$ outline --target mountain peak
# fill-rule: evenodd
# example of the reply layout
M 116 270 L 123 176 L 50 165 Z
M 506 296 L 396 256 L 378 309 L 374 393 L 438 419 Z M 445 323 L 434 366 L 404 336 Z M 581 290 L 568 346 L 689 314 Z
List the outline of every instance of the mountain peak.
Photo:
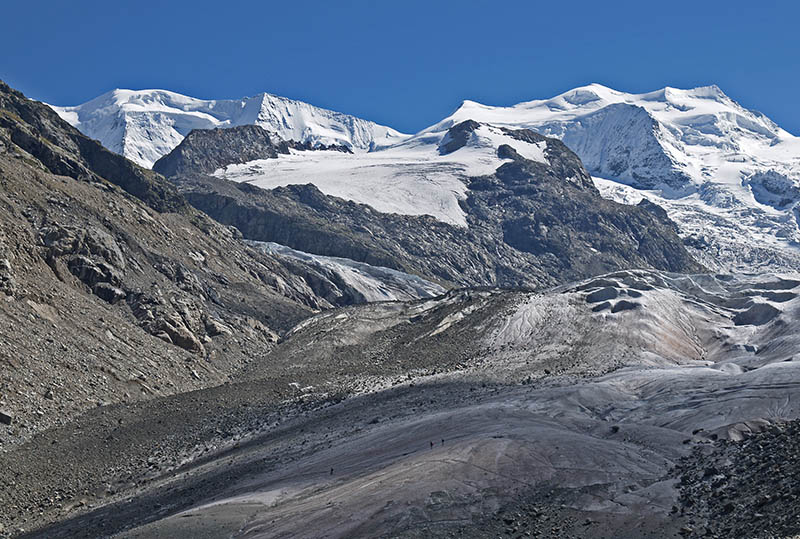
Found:
M 668 102 L 673 100 L 690 99 L 707 99 L 719 102 L 731 102 L 730 98 L 716 85 L 710 85 L 684 89 L 667 86 L 659 90 L 638 95 L 641 99 L 649 101 L 663 101 Z M 633 96 L 637 94 L 627 94 Z
M 628 93 L 594 83 L 569 90 L 551 98 L 524 102 L 509 107 L 485 105 L 466 100 L 452 115 L 424 131 L 425 138 L 444 131 L 468 119 L 479 123 L 510 129 L 530 129 L 561 140 L 578 155 L 593 177 L 609 179 L 636 189 L 648 190 L 658 203 L 681 205 L 690 197 L 699 198 L 700 214 L 707 214 L 710 229 L 724 222 L 719 237 L 729 237 L 730 244 L 720 244 L 720 250 L 726 254 L 725 266 L 740 268 L 752 263 L 753 253 L 770 252 L 757 257 L 773 260 L 790 260 L 786 264 L 793 268 L 800 268 L 794 241 L 800 241 L 799 214 L 791 209 L 800 207 L 800 139 L 782 129 L 761 113 L 744 108 L 714 84 L 685 89 L 668 86 L 646 93 Z M 705 230 L 687 213 L 685 230 Z M 755 230 L 765 241 L 756 242 L 749 238 Z M 734 239 L 727 230 L 741 230 Z M 636 202 L 643 196 L 637 193 Z
M 492 110 L 494 107 L 477 102 L 477 101 L 465 99 L 459 105 L 454 112 L 452 116 L 460 118 L 462 121 L 469 119 L 469 115 L 473 110 L 482 111 Z

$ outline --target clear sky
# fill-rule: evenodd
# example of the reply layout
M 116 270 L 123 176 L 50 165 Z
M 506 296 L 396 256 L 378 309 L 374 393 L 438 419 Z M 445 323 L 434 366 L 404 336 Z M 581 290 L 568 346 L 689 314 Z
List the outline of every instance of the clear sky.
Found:
M 576 86 L 597 82 L 623 91 L 642 92 L 669 86 L 682 88 L 715 83 L 744 106 L 762 111 L 791 132 L 800 135 L 800 36 L 800 1 L 624 1 L 416 1 L 318 1 L 94 0 L 13 0 L 2 6 L 0 77 L 33 98 L 61 105 L 79 104 L 114 88 L 163 88 L 202 98 L 238 98 L 266 91 L 377 121 L 412 133 L 448 115 L 466 98 L 497 106 L 550 97 Z

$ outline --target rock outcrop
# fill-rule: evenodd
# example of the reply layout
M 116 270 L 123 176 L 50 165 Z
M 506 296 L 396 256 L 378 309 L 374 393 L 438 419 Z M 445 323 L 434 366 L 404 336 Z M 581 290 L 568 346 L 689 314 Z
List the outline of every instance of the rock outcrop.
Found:
M 258 159 L 276 158 L 280 154 L 289 154 L 290 149 L 301 150 L 331 150 L 352 153 L 348 147 L 340 145 L 313 144 L 309 142 L 284 141 L 275 134 L 271 134 L 258 125 L 246 125 L 231 128 L 206 130 L 198 129 L 191 131 L 180 145 L 171 152 L 158 160 L 153 166 L 153 170 L 166 176 L 171 176 L 202 173 L 211 173 L 230 164 L 240 163 Z

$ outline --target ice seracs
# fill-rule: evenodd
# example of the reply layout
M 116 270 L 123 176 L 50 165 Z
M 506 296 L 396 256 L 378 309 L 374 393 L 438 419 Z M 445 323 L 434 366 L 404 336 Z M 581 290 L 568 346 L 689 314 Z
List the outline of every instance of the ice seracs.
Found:
M 68 107 L 52 106 L 60 116 L 85 134 L 100 141 L 104 146 L 148 168 L 159 158 L 168 153 L 193 129 L 209 129 L 251 124 L 259 125 L 287 140 L 329 145 L 344 145 L 355 150 L 370 150 L 402 140 L 407 136 L 390 128 L 352 116 L 316 107 L 306 103 L 266 93 L 236 100 L 202 100 L 163 90 L 132 90 L 116 89 L 81 105 Z

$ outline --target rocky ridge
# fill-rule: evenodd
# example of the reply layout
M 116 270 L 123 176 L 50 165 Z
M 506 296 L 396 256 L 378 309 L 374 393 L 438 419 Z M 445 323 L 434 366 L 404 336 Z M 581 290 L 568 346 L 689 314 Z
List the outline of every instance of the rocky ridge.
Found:
M 208 129 L 255 125 L 263 127 L 284 140 L 293 140 L 314 147 L 321 145 L 343 146 L 355 151 L 366 151 L 388 145 L 408 137 L 391 128 L 345 114 L 321 108 L 302 102 L 266 93 L 235 100 L 202 100 L 163 90 L 135 90 L 115 89 L 81 105 L 52 108 L 66 121 L 90 137 L 98 140 L 106 147 L 147 168 L 175 148 L 192 129 Z
M 244 245 L 238 232 L 215 222 L 191 207 L 166 179 L 105 149 L 62 121 L 48 106 L 28 100 L 7 86 L 0 84 L 0 205 L 3 209 L 0 231 L 0 318 L 4 330 L 0 336 L 0 363 L 4 364 L 0 393 L 0 408 L 10 415 L 9 426 L 0 432 L 3 446 L 23 440 L 43 428 L 65 423 L 90 407 L 118 402 L 146 399 L 223 383 L 233 372 L 267 352 L 285 331 L 310 314 L 332 305 L 277 260 Z

